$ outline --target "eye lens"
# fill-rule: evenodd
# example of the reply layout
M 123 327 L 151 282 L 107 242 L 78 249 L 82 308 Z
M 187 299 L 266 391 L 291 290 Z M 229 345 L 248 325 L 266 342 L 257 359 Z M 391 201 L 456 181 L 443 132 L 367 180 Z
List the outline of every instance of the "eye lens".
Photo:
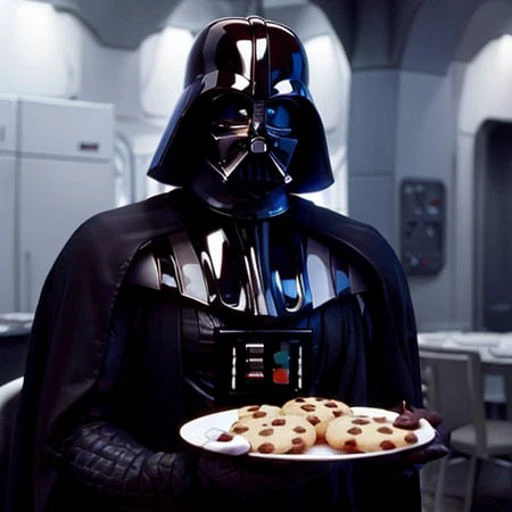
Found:
M 287 107 L 283 105 L 277 105 L 268 107 L 266 112 L 267 116 L 267 124 L 276 128 L 290 128 L 291 124 L 291 119 L 290 113 Z
M 212 120 L 222 124 L 248 124 L 249 116 L 248 108 L 243 103 L 234 98 L 223 98 L 215 103 L 212 115 Z
M 246 108 L 240 108 L 235 105 L 226 105 L 220 114 L 220 118 L 227 121 L 236 122 L 243 121 L 247 120 L 248 114 Z

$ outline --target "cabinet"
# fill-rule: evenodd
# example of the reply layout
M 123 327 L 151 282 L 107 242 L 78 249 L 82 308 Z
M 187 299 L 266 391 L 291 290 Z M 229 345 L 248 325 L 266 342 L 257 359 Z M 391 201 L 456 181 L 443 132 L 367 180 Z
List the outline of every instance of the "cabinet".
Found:
M 2 284 L 12 282 L 13 293 L 2 285 L 0 292 L 0 311 L 34 311 L 45 279 L 56 257 L 71 234 L 84 220 L 98 212 L 115 207 L 115 171 L 113 163 L 114 119 L 113 105 L 42 98 L 20 98 L 5 99 L 15 113 L 14 148 L 4 160 L 9 159 L 9 164 L 3 162 L 1 169 L 7 169 L 0 174 L 0 180 L 5 181 L 6 188 L 1 187 L 1 207 L 10 210 L 2 217 L 0 231 L 12 247 L 1 245 Z

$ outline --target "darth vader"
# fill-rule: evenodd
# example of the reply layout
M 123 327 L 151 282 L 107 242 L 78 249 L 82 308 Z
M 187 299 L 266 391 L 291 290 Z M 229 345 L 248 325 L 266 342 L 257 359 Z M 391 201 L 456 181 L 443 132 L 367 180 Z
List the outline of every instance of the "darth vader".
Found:
M 327 396 L 352 404 L 390 408 L 404 401 L 412 407 L 422 407 L 414 314 L 404 273 L 390 246 L 374 229 L 301 198 L 300 194 L 324 189 L 333 182 L 323 126 L 309 92 L 307 61 L 301 42 L 286 25 L 256 17 L 217 19 L 199 33 L 190 54 L 183 91 L 151 164 L 148 175 L 174 187 L 173 191 L 97 215 L 83 224 L 66 244 L 47 278 L 36 313 L 12 457 L 7 511 L 132 511 L 194 510 L 219 503 L 232 510 L 241 505 L 246 510 L 281 510 L 284 505 L 300 512 L 318 501 L 324 510 L 373 511 L 377 495 L 380 508 L 413 511 L 421 510 L 417 469 L 401 460 L 334 464 L 293 462 L 286 465 L 210 453 L 190 446 L 180 438 L 179 429 L 188 420 L 216 411 L 254 403 L 280 404 L 295 396 Z

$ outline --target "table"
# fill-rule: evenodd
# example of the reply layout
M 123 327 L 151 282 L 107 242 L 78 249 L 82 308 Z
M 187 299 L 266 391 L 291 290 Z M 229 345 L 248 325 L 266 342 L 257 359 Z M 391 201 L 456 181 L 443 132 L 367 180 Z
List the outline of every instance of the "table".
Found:
M 13 313 L 0 313 L 0 385 L 8 382 L 23 375 L 25 368 L 25 361 L 28 345 L 28 340 L 32 325 L 33 317 L 32 313 L 15 312 Z

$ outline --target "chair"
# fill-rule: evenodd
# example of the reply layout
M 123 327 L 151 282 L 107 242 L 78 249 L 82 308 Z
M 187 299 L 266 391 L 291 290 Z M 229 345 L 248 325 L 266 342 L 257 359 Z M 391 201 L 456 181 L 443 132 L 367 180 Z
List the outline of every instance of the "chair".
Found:
M 450 453 L 439 462 L 439 470 L 435 492 L 434 507 L 435 512 L 441 512 L 444 491 L 447 466 L 457 458 L 469 459 L 469 471 L 465 495 L 464 512 L 470 512 L 482 462 L 492 461 L 504 464 L 510 463 L 508 458 L 512 453 L 512 422 L 487 419 L 485 409 L 483 394 L 483 375 L 480 354 L 475 351 L 427 348 L 420 348 L 420 357 L 425 404 L 428 408 L 438 411 L 443 417 L 442 428 L 449 437 Z
M 6 475 L 9 462 L 9 453 L 13 434 L 15 417 L 17 412 L 18 400 L 21 390 L 23 382 L 23 377 L 19 377 L 0 386 L 0 475 Z M 0 478 L 0 507 L 4 500 L 5 491 L 4 486 L 5 482 L 5 478 Z

